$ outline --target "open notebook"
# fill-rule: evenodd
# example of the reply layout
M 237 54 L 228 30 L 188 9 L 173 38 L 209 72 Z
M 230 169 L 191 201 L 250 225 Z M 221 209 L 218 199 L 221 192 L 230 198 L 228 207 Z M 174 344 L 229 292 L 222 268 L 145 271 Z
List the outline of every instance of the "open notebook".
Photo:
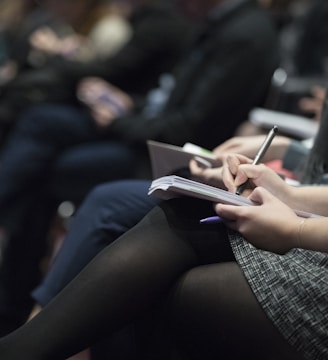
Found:
M 258 205 L 245 197 L 208 185 L 192 180 L 173 175 L 168 176 L 163 176 L 152 181 L 148 194 L 153 195 L 165 200 L 181 196 L 189 196 L 211 201 L 234 205 L 245 206 L 254 206 Z M 321 217 L 318 215 L 296 209 L 295 212 L 298 216 L 307 218 L 312 217 Z

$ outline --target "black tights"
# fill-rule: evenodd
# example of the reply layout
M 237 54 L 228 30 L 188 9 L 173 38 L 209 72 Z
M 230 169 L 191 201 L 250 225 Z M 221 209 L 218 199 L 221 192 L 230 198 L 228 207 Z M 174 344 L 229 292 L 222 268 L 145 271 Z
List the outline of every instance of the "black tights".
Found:
M 130 323 L 138 320 L 151 308 L 166 299 L 163 311 L 166 315 L 165 327 L 169 327 L 179 343 L 191 353 L 190 358 L 201 359 L 219 359 L 223 349 L 218 344 L 227 344 L 233 354 L 236 347 L 242 350 L 244 360 L 254 353 L 260 359 L 293 359 L 293 352 L 261 310 L 233 256 L 223 225 L 199 225 L 199 218 L 212 214 L 212 207 L 205 202 L 187 200 L 166 202 L 146 216 L 143 221 L 103 251 L 34 319 L 0 341 L 0 360 L 39 360 L 64 359 Z

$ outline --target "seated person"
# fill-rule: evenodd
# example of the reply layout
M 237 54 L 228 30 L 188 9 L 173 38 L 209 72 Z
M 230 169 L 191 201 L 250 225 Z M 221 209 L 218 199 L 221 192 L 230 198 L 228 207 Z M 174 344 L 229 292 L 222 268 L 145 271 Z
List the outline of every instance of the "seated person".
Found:
M 106 79 L 127 92 L 143 97 L 152 87 L 156 86 L 159 75 L 171 71 L 184 52 L 193 32 L 189 23 L 172 2 L 160 0 L 147 1 L 143 0 L 120 2 L 119 6 L 128 9 L 127 14 L 121 15 L 114 14 L 112 1 L 109 8 L 107 0 L 59 1 L 48 0 L 37 11 L 44 13 L 43 17 L 33 17 L 32 25 L 23 29 L 14 44 L 10 62 L 16 70 L 5 70 L 11 74 L 11 79 L 7 79 L 7 84 L 3 87 L 0 101 L 1 124 L 4 140 L 21 114 L 30 106 L 46 102 L 73 104 L 81 107 L 76 98 L 76 89 L 80 80 L 88 76 L 97 76 Z M 112 21 L 114 16 L 114 27 L 120 29 L 104 30 L 100 40 L 92 41 L 98 52 L 85 49 L 79 44 L 90 41 L 99 26 Z M 63 38 L 62 27 L 71 34 L 74 28 L 74 34 Z M 61 33 L 59 41 L 53 30 Z M 44 24 L 49 25 L 45 30 Z
M 134 227 L 102 251 L 89 265 L 32 320 L 0 340 L 0 357 L 4 360 L 18 360 L 25 358 L 37 360 L 64 359 L 85 348 L 104 336 L 111 335 L 156 307 L 164 328 L 173 338 L 182 353 L 190 359 L 259 359 L 276 358 L 285 360 L 326 359 L 328 354 L 327 321 L 328 312 L 325 298 L 327 290 L 327 214 L 328 189 L 322 186 L 293 187 L 287 184 L 272 170 L 263 165 L 251 165 L 252 160 L 241 155 L 231 154 L 226 159 L 223 170 L 223 182 L 230 191 L 235 192 L 238 186 L 248 180 L 249 187 L 242 193 L 258 204 L 253 206 L 237 206 L 212 203 L 208 201 L 185 198 L 164 201 Z M 215 224 L 201 224 L 200 219 L 214 214 L 220 215 L 222 221 Z M 321 215 L 321 217 L 303 218 L 295 214 L 295 208 Z
M 151 180 L 125 180 L 123 181 L 106 183 L 98 186 L 88 195 L 78 210 L 68 233 L 59 252 L 45 277 L 39 286 L 33 291 L 32 295 L 37 304 L 33 312 L 37 312 L 39 308 L 44 306 L 59 292 L 105 247 L 115 241 L 118 237 L 131 228 L 156 205 L 161 201 L 157 197 L 147 195 Z M 268 162 L 275 159 L 283 159 L 283 166 L 291 172 L 300 170 L 300 164 L 305 162 L 309 149 L 298 142 L 283 136 L 277 135 L 262 160 Z M 249 157 L 254 157 L 263 140 L 263 135 L 248 137 L 235 137 L 225 142 L 214 149 L 217 159 L 223 161 L 226 154 L 231 152 L 244 154 Z M 222 182 L 218 176 L 217 169 L 204 169 L 198 165 L 196 161 L 191 161 L 190 170 L 193 177 L 214 186 L 222 186 Z
M 45 229 L 51 220 L 46 214 L 51 212 L 58 202 L 49 189 L 57 166 L 64 163 L 69 171 L 79 164 L 84 173 L 71 171 L 69 176 L 64 176 L 60 188 L 64 188 L 72 178 L 74 187 L 72 192 L 82 188 L 77 197 L 81 201 L 89 188 L 101 182 L 135 176 L 134 165 L 141 163 L 144 159 L 140 153 L 147 156 L 145 149 L 145 141 L 151 139 L 181 145 L 188 140 L 209 148 L 230 137 L 239 123 L 244 120 L 250 109 L 263 100 L 278 60 L 275 31 L 266 14 L 255 1 L 197 0 L 197 7 L 191 9 L 188 1 L 182 1 L 187 10 L 196 10 L 195 14 L 205 27 L 181 61 L 175 74 L 175 86 L 163 107 L 155 114 L 136 102 L 128 114 L 112 118 L 102 127 L 93 116 L 94 108 L 53 105 L 40 105 L 26 112 L 18 122 L 1 152 L 0 193 L 0 225 L 5 235 L 0 241 L 0 247 L 3 248 L 0 275 L 0 319 L 6 319 L 13 327 L 26 320 L 31 305 L 30 290 L 35 287 L 40 275 L 39 262 L 46 239 Z M 98 173 L 94 172 L 99 146 L 106 147 L 106 158 L 101 156 L 101 163 Z M 149 31 L 150 43 L 154 43 L 153 34 Z M 163 45 L 155 38 L 156 44 Z M 1 320 L 0 326 L 7 322 Z

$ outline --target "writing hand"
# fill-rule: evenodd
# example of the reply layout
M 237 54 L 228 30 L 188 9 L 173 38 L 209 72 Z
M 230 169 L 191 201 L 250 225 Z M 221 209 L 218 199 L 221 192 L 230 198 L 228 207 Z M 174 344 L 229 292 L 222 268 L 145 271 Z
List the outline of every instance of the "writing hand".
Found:
M 296 215 L 294 211 L 264 188 L 258 186 L 251 194 L 249 198 L 260 205 L 256 206 L 238 206 L 219 204 L 215 204 L 215 210 L 220 217 L 224 218 L 227 226 L 232 229 L 241 233 L 245 238 L 248 241 L 256 247 L 269 251 L 281 254 L 285 253 L 298 245 L 298 232 L 301 219 Z
M 252 160 L 242 155 L 233 154 L 229 154 L 224 158 L 222 173 L 222 179 L 226 187 L 230 191 L 235 192 L 238 187 L 246 181 L 248 181 L 248 186 L 242 194 L 246 197 L 252 190 L 255 186 L 261 186 L 265 188 L 280 199 L 287 203 L 291 195 L 291 188 L 275 171 L 263 164 L 255 165 L 252 164 Z

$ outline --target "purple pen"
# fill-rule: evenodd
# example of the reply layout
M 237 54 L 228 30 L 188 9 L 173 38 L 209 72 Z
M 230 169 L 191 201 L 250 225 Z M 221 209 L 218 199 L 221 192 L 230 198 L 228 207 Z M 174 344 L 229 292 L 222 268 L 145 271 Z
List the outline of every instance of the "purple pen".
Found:
M 222 221 L 222 218 L 218 216 L 213 216 L 205 218 L 204 218 L 200 220 L 201 225 L 202 224 L 206 224 L 217 223 Z

